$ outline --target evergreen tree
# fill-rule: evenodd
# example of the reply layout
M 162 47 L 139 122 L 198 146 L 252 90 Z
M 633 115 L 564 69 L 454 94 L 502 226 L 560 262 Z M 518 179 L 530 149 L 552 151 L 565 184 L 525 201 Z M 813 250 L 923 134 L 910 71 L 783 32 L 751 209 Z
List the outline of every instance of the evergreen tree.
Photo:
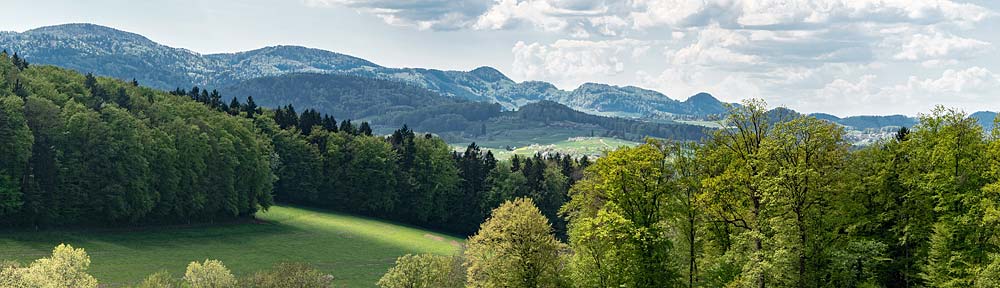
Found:
M 258 114 L 259 110 L 259 108 L 255 102 L 254 101 L 252 96 L 248 96 L 247 101 L 242 110 L 247 113 L 246 117 L 251 119 L 255 118 L 255 114 Z
M 339 130 L 349 135 L 358 135 L 358 134 L 355 128 L 351 123 L 350 119 L 348 119 L 343 121 L 342 120 Z
M 240 103 L 237 98 L 233 97 L 229 105 L 228 112 L 232 115 L 237 115 L 240 113 L 242 105 Z
M 211 93 L 209 95 L 209 100 L 208 102 L 209 106 L 215 109 L 221 110 L 223 105 L 221 98 L 221 94 L 216 90 L 213 89 Z
M 325 130 L 332 132 L 338 132 L 338 130 L 337 123 L 338 123 L 334 117 L 330 115 L 324 115 L 323 120 L 323 124 L 322 125 Z
M 368 136 L 372 136 L 373 132 L 368 122 L 362 122 L 358 130 L 360 130 L 357 132 L 361 135 Z

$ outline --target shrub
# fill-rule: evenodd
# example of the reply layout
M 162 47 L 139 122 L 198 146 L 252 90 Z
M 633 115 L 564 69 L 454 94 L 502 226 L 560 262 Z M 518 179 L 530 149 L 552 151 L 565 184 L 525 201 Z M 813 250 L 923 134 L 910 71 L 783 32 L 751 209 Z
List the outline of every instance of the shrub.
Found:
M 204 263 L 192 262 L 188 265 L 185 275 L 183 278 L 186 284 L 193 288 L 226 288 L 235 286 L 236 281 L 229 269 L 225 267 L 221 261 L 217 260 L 209 260 L 205 259 Z
M 280 263 L 267 270 L 259 271 L 248 277 L 240 280 L 240 287 L 257 288 L 298 288 L 321 287 L 329 287 L 333 278 L 305 264 L 297 263 Z
M 167 271 L 163 270 L 150 275 L 143 282 L 139 284 L 136 288 L 175 288 L 180 287 L 180 281 L 174 278 Z
M 463 258 L 459 256 L 445 256 L 429 254 L 414 255 L 408 254 L 398 258 L 395 265 L 377 282 L 378 286 L 384 288 L 458 288 L 463 287 L 466 281 L 464 267 L 462 266 Z
M 97 280 L 86 272 L 90 264 L 90 260 L 84 249 L 74 249 L 71 245 L 61 244 L 54 249 L 51 257 L 37 260 L 27 267 L 20 268 L 15 264 L 6 263 L 0 269 L 0 287 L 34 287 L 57 288 L 62 287 L 85 288 L 98 286 Z

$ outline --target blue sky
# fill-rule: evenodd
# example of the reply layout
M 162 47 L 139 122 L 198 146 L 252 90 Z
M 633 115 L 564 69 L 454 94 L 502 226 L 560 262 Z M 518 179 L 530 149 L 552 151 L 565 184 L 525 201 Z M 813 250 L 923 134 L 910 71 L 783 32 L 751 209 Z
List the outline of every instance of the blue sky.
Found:
M 203 53 L 234 52 L 281 44 L 308 46 L 358 56 L 385 66 L 469 70 L 483 65 L 494 66 L 515 80 L 544 80 L 568 90 L 586 82 L 632 85 L 655 90 L 680 100 L 703 90 L 729 102 L 752 97 L 805 112 L 826 112 L 841 115 L 904 113 L 909 115 L 929 111 L 936 103 L 969 111 L 1000 110 L 1000 55 L 996 46 L 1000 38 L 1000 5 L 999 1 L 903 0 L 527 0 L 433 0 L 417 1 L 351 0 L 131 1 L 17 0 L 4 2 L 5 17 L 0 18 L 0 30 L 21 31 L 42 26 L 74 22 L 95 23 L 145 35 L 154 41 Z

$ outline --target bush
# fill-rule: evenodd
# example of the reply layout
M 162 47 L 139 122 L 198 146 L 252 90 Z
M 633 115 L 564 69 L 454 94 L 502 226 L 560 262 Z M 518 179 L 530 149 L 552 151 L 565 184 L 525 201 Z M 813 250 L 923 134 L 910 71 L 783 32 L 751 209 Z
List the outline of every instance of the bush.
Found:
M 86 272 L 90 264 L 90 260 L 84 249 L 74 249 L 71 245 L 61 244 L 54 249 L 51 257 L 36 260 L 29 267 L 19 268 L 16 263 L 6 262 L 0 268 L 0 287 L 36 287 L 57 288 L 61 287 L 74 288 L 80 288 L 97 287 L 98 281 Z
M 185 275 L 183 278 L 186 284 L 193 288 L 222 288 L 235 287 L 236 281 L 229 269 L 225 267 L 221 261 L 217 260 L 205 260 L 204 263 L 192 262 L 188 265 Z
M 416 255 L 408 254 L 398 258 L 395 265 L 377 282 L 378 286 L 384 288 L 463 288 L 466 281 L 464 268 L 462 264 L 464 260 L 461 256 L 445 256 L 429 254 Z
M 179 281 L 171 276 L 167 271 L 163 270 L 155 273 L 147 277 L 143 282 L 139 284 L 136 288 L 174 288 L 181 287 Z
M 314 287 L 330 287 L 333 278 L 305 264 L 297 263 L 280 263 L 267 270 L 259 271 L 248 277 L 240 281 L 240 287 L 257 288 L 291 288 Z

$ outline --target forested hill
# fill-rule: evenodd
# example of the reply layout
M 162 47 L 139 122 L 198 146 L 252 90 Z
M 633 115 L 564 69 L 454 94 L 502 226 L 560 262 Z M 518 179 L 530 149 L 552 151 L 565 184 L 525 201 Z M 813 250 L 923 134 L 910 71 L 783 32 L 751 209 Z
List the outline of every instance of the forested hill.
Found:
M 377 130 L 386 131 L 405 125 L 418 131 L 439 133 L 448 135 L 450 140 L 461 142 L 471 142 L 488 138 L 496 134 L 519 134 L 526 129 L 544 129 L 549 126 L 574 127 L 578 130 L 576 136 L 588 136 L 592 131 L 596 134 L 641 141 L 646 136 L 675 139 L 697 140 L 705 136 L 703 127 L 678 123 L 666 124 L 611 117 L 597 116 L 579 112 L 557 103 L 545 100 L 523 106 L 516 111 L 503 111 L 499 105 L 447 97 L 417 86 L 396 80 L 372 78 L 339 74 L 291 73 L 284 75 L 251 79 L 222 90 L 223 95 L 252 95 L 257 104 L 266 107 L 281 107 L 289 109 L 283 105 L 292 104 L 293 113 L 311 109 L 343 119 L 361 119 L 371 122 Z
M 0 52 L 0 171 L 0 224 L 40 226 L 90 224 L 103 225 L 158 222 L 183 223 L 229 219 L 250 215 L 272 204 L 272 143 L 252 119 L 255 113 L 251 112 L 245 117 L 235 117 L 189 99 L 109 78 L 98 78 L 51 66 L 35 66 Z
M 499 105 L 481 102 L 477 102 L 443 96 L 424 88 L 396 80 L 382 79 L 340 74 L 291 73 L 286 75 L 256 78 L 222 89 L 224 95 L 252 95 L 259 105 L 267 107 L 278 107 L 290 104 L 300 110 L 311 109 L 345 119 L 365 119 L 377 125 L 395 128 L 406 124 L 420 131 L 435 132 L 454 130 L 447 127 L 465 127 L 469 122 L 482 121 L 499 115 L 502 109 Z M 442 115 L 455 115 L 449 121 L 459 121 L 450 126 L 436 123 Z
M 249 79 L 300 72 L 352 74 L 367 77 L 394 79 L 414 84 L 446 96 L 475 101 L 500 104 L 509 110 L 539 100 L 551 100 L 578 110 L 607 115 L 628 116 L 644 116 L 654 114 L 684 115 L 698 117 L 721 112 L 722 104 L 717 101 L 677 101 L 657 92 L 633 87 L 621 87 L 598 84 L 584 85 L 572 91 L 561 90 L 549 83 L 536 81 L 515 82 L 493 68 L 481 67 L 468 71 L 445 71 L 432 69 L 383 67 L 363 59 L 327 51 L 294 46 L 275 46 L 245 52 L 203 55 L 189 50 L 169 47 L 152 41 L 140 35 L 91 24 L 67 24 L 29 30 L 22 33 L 12 32 L 0 32 L 0 48 L 15 51 L 36 63 L 49 64 L 121 79 L 135 79 L 155 88 L 172 89 L 178 86 L 228 87 Z M 707 98 L 715 98 L 702 93 L 696 100 Z

